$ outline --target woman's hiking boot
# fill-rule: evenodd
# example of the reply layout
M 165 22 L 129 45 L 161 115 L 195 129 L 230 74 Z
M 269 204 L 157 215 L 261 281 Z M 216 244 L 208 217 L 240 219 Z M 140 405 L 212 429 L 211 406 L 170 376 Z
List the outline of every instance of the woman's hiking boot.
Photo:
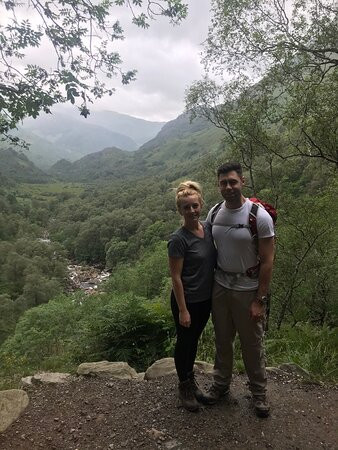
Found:
M 211 404 L 209 403 L 208 402 L 208 397 L 206 393 L 201 390 L 196 380 L 194 372 L 190 372 L 188 375 L 188 379 L 190 380 L 195 397 L 197 400 L 199 402 L 205 405 Z
M 184 408 L 191 412 L 198 411 L 200 405 L 196 399 L 194 391 L 193 386 L 190 379 L 187 380 L 179 383 L 179 398 Z
M 265 394 L 260 394 L 262 395 L 253 395 L 253 403 L 256 415 L 260 418 L 266 418 L 269 416 L 270 412 L 270 406 Z

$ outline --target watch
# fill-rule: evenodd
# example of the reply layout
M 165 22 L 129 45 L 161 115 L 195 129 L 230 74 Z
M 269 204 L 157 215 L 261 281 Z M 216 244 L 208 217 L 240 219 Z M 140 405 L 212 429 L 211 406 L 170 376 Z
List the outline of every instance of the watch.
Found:
M 262 296 L 256 298 L 256 301 L 261 304 L 265 306 L 266 304 L 267 306 L 268 298 L 266 295 L 262 295 Z

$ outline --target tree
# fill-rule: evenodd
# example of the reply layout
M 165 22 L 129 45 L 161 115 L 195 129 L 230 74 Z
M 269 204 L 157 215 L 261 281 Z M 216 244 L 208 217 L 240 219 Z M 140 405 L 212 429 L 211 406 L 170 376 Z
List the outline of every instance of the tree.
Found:
M 267 136 L 280 135 L 273 143 L 268 139 L 259 142 L 260 147 L 283 159 L 297 156 L 323 159 L 328 163 L 338 164 L 337 141 L 337 120 L 336 109 L 338 81 L 337 75 L 338 57 L 338 9 L 331 0 L 281 1 L 256 0 L 249 2 L 245 0 L 213 0 L 212 5 L 213 18 L 205 48 L 204 61 L 208 73 L 226 74 L 226 81 L 220 86 L 208 78 L 193 84 L 187 95 L 187 108 L 194 116 L 199 115 L 206 117 L 219 127 L 224 129 L 234 144 L 238 138 L 244 131 L 251 139 L 250 131 L 238 127 L 237 116 L 249 113 L 257 102 L 264 106 L 256 117 L 256 123 L 265 130 Z
M 310 77 L 315 82 L 338 65 L 337 27 L 338 23 L 338 6 L 331 0 L 283 1 L 259 0 L 250 1 L 244 0 L 212 0 L 212 7 L 213 18 L 209 31 L 204 62 L 208 66 L 212 65 L 217 70 L 224 70 L 224 65 L 231 74 L 245 73 L 251 77 L 261 77 L 274 66 L 281 78 L 298 80 Z
M 51 105 L 68 101 L 74 104 L 80 99 L 79 111 L 85 117 L 89 114 L 88 103 L 107 94 L 111 96 L 115 89 L 104 81 L 120 74 L 122 83 L 127 84 L 136 77 L 136 70 L 122 71 L 120 54 L 113 49 L 113 43 L 124 38 L 124 32 L 119 21 L 114 18 L 118 7 L 126 7 L 130 10 L 133 24 L 142 28 L 147 28 L 151 19 L 158 15 L 167 16 L 173 24 L 179 22 L 187 15 L 187 6 L 180 0 L 102 0 L 98 2 L 66 0 L 36 0 L 21 2 L 14 0 L 0 0 L 0 12 L 8 17 L 7 24 L 0 26 L 0 133 L 9 139 L 8 132 L 16 126 L 17 122 L 26 117 L 38 117 L 40 110 L 50 114 Z M 30 48 L 38 47 L 44 42 L 49 42 L 54 52 L 56 63 L 55 68 L 49 70 L 34 63 L 24 64 L 23 59 Z M 20 7 L 27 7 L 30 19 L 19 19 Z

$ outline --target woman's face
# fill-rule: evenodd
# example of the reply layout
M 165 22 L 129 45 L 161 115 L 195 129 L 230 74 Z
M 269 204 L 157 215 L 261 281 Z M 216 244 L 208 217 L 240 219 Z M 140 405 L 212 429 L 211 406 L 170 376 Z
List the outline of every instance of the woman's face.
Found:
M 179 202 L 179 209 L 178 207 L 179 212 L 183 217 L 185 221 L 185 222 L 189 222 L 193 223 L 194 221 L 198 221 L 199 219 L 202 207 L 200 199 L 198 195 L 194 194 L 186 197 L 181 198 Z

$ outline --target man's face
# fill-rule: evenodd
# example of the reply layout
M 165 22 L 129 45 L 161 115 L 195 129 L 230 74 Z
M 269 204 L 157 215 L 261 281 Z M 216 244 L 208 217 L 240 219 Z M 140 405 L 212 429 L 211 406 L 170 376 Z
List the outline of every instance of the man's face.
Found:
M 244 180 L 243 176 L 238 175 L 236 171 L 231 171 L 226 174 L 220 174 L 218 180 L 218 186 L 221 194 L 226 201 L 230 203 L 237 202 L 241 197 L 242 193 L 242 188 L 244 184 Z

